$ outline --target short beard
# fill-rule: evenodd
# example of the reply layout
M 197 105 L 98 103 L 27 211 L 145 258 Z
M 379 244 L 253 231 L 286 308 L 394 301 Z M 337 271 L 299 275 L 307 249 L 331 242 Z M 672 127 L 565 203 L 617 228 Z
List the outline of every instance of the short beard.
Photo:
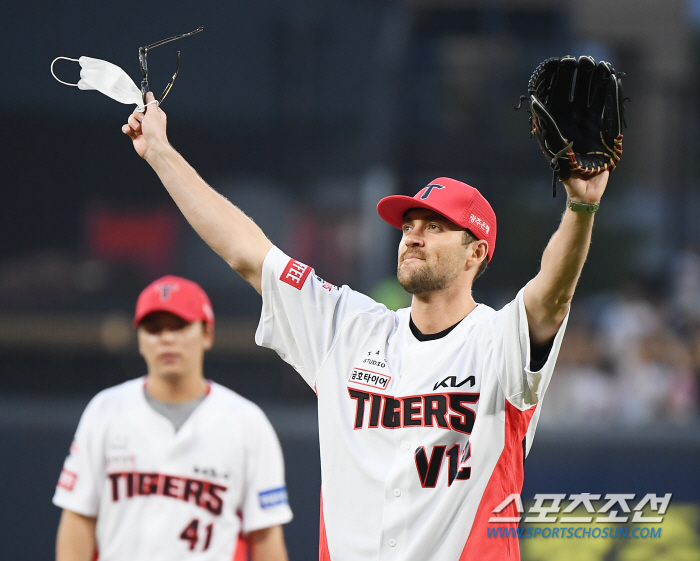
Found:
M 460 272 L 441 267 L 437 270 L 425 264 L 410 275 L 406 274 L 402 275 L 400 265 L 397 269 L 397 278 L 402 287 L 409 293 L 415 295 L 419 295 L 445 289 L 458 275 Z

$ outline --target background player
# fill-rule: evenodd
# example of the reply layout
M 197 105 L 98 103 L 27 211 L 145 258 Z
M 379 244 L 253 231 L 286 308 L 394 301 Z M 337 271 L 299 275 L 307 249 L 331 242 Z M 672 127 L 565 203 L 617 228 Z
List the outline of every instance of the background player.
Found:
M 70 452 L 64 464 L 53 501 L 63 510 L 57 536 L 56 561 L 91 561 L 97 549 L 101 560 L 158 560 L 197 559 L 217 561 L 246 561 L 246 542 L 253 561 L 287 561 L 282 525 L 293 518 L 287 500 L 282 453 L 272 426 L 257 406 L 227 388 L 206 380 L 203 375 L 203 354 L 213 346 L 214 315 L 207 295 L 195 282 L 169 275 L 150 284 L 138 298 L 133 325 L 137 327 L 139 350 L 147 365 L 147 375 L 100 392 L 88 405 L 80 421 Z
M 562 339 L 570 303 L 588 251 L 593 223 L 593 210 L 606 188 L 608 171 L 585 180 L 573 174 L 565 183 L 571 202 L 542 256 L 541 270 L 510 304 L 497 312 L 474 301 L 470 289 L 484 262 L 492 258 L 496 239 L 496 217 L 487 201 L 472 186 L 441 177 L 412 197 L 394 196 L 382 200 L 377 208 L 383 218 L 404 231 L 398 254 L 398 280 L 413 296 L 411 308 L 395 313 L 346 287 L 336 288 L 311 273 L 311 268 L 282 254 L 248 217 L 208 186 L 167 141 L 165 113 L 154 105 L 144 114 L 133 113 L 123 131 L 132 138 L 136 151 L 152 166 L 179 207 L 203 239 L 263 295 L 263 310 L 255 341 L 274 349 L 301 374 L 318 395 L 322 475 L 321 560 L 399 559 L 407 561 L 519 558 L 517 538 L 487 539 L 486 529 L 494 509 L 522 488 L 524 455 L 530 448 L 543 398 Z M 513 502 L 500 512 L 501 516 L 518 517 Z

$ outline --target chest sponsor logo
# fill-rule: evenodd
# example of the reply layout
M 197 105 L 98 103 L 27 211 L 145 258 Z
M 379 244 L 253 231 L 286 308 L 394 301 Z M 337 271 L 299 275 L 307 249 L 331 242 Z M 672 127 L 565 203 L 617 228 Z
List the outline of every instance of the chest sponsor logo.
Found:
M 408 427 L 434 427 L 459 432 L 465 434 L 471 434 L 475 420 L 476 412 L 468 406 L 478 403 L 480 393 L 453 393 L 406 396 L 397 398 L 348 388 L 350 398 L 356 402 L 354 429 L 375 428 L 381 427 L 390 429 Z
M 112 450 L 128 450 L 128 438 L 126 435 L 122 435 L 116 434 L 108 437 L 107 444 L 107 449 Z
M 139 497 L 157 496 L 168 497 L 190 503 L 202 508 L 215 515 L 221 515 L 223 507 L 223 495 L 226 491 L 227 487 L 204 480 L 195 479 L 158 473 L 123 472 L 107 474 L 111 484 L 111 492 L 113 502 Z
M 441 381 L 436 382 L 433 389 L 435 391 L 439 388 L 460 387 L 468 383 L 470 384 L 470 387 L 474 387 L 476 382 L 474 375 L 469 376 L 463 380 L 458 382 L 456 376 L 451 376 L 447 377 Z
M 193 470 L 195 474 L 200 474 L 203 476 L 218 479 L 220 478 L 227 479 L 229 478 L 229 473 L 224 470 L 217 470 L 216 468 L 209 466 L 202 467 L 198 466 L 194 466 Z
M 387 364 L 387 360 L 383 357 L 379 350 L 375 351 L 367 351 L 361 360 L 362 369 L 370 368 L 372 370 L 382 369 L 386 368 Z
M 279 280 L 299 290 L 302 288 L 312 269 L 308 266 L 293 259 L 290 259 Z
M 288 498 L 286 486 L 281 487 L 264 491 L 258 493 L 260 507 L 264 509 L 283 504 L 288 504 Z
M 124 453 L 107 453 L 105 459 L 107 471 L 126 471 L 135 469 L 136 465 L 136 459 L 134 454 Z
M 391 379 L 391 376 L 361 368 L 353 368 L 348 380 L 349 382 L 371 387 L 382 390 L 386 389 Z

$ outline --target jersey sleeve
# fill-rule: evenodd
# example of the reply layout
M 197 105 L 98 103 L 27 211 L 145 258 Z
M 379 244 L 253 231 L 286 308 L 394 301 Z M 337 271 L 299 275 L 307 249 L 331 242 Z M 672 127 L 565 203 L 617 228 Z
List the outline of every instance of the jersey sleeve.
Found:
M 535 372 L 530 369 L 530 357 L 531 353 L 528 322 L 524 301 L 524 287 L 519 292 L 514 300 L 494 314 L 491 325 L 493 346 L 491 350 L 496 373 L 506 398 L 512 404 L 522 411 L 538 404 L 542 399 L 550 381 L 568 320 L 568 313 L 555 337 L 549 354 L 541 368 Z
M 387 309 L 370 298 L 352 290 L 348 286 L 337 287 L 318 277 L 311 267 L 290 258 L 274 246 L 265 258 L 262 276 L 262 293 L 263 303 L 261 317 L 255 338 L 256 344 L 276 350 L 280 357 L 296 369 L 311 387 L 315 387 L 318 372 L 346 322 L 360 313 L 386 314 Z
M 100 400 L 98 395 L 88 405 L 82 415 L 67 457 L 64 462 L 57 484 L 53 499 L 53 503 L 58 507 L 72 511 L 82 515 L 96 517 L 98 513 L 104 475 L 104 456 L 102 448 L 102 439 L 98 436 L 101 431 L 99 419 Z
M 248 454 L 245 493 L 242 503 L 242 531 L 246 534 L 252 531 L 289 522 L 293 516 L 289 504 L 285 480 L 283 455 L 278 438 L 270 422 L 261 410 L 255 408 L 255 415 L 252 416 L 248 442 Z

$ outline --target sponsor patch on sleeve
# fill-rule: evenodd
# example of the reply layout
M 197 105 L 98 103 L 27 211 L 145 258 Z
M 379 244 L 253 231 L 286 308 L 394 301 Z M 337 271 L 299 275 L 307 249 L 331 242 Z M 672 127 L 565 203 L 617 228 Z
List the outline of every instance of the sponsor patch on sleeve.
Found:
M 77 474 L 66 469 L 62 468 L 57 485 L 59 487 L 61 487 L 69 491 L 72 491 L 78 478 Z
M 259 499 L 260 507 L 264 509 L 283 504 L 288 504 L 288 498 L 286 486 L 259 492 Z
M 315 277 L 320 284 L 322 289 L 326 290 L 330 293 L 334 290 L 339 290 L 339 287 L 336 286 L 331 283 L 326 281 L 317 275 L 315 275 Z
M 359 384 L 369 386 L 378 389 L 385 390 L 391 380 L 391 376 L 381 374 L 368 370 L 357 368 L 353 368 L 349 377 L 348 382 L 353 382 Z
M 290 259 L 279 280 L 291 286 L 300 290 L 304 284 L 312 269 L 308 266 L 293 259 Z

